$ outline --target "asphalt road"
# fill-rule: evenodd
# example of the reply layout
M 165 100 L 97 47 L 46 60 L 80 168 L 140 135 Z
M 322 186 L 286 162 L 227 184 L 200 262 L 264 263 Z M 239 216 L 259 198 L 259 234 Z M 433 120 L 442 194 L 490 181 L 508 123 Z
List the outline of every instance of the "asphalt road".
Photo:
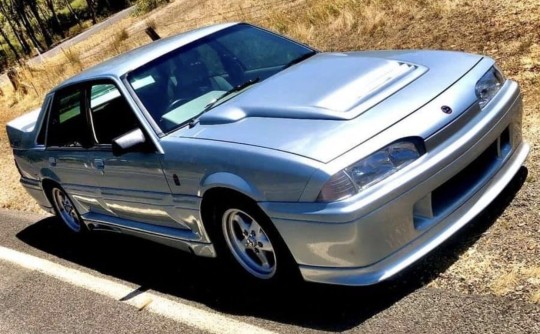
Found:
M 495 219 L 492 214 L 482 214 L 475 223 L 409 271 L 384 284 L 369 288 L 352 288 L 305 284 L 273 287 L 253 285 L 228 274 L 215 260 L 197 258 L 174 249 L 119 234 L 97 232 L 81 239 L 68 233 L 56 218 L 33 214 L 0 210 L 0 333 L 136 333 L 211 332 L 216 333 L 263 332 L 296 333 L 326 331 L 342 331 L 363 333 L 540 333 L 540 306 L 496 296 L 464 295 L 453 291 L 425 287 L 427 283 L 448 267 L 449 263 L 442 264 L 436 261 L 442 253 L 456 258 L 488 228 Z M 494 206 L 504 207 L 513 193 L 509 190 Z

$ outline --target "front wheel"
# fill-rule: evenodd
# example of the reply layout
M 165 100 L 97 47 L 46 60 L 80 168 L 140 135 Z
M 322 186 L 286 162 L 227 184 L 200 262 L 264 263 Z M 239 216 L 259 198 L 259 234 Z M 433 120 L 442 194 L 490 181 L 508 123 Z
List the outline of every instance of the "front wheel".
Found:
M 216 210 L 214 232 L 219 232 L 214 237 L 219 255 L 225 255 L 235 267 L 248 276 L 259 281 L 270 282 L 286 279 L 294 282 L 298 276 L 297 266 L 285 244 L 267 216 L 254 204 L 244 201 L 237 201 L 229 203 Z
M 222 216 L 222 231 L 229 250 L 240 266 L 253 276 L 262 279 L 271 279 L 275 274 L 278 266 L 275 249 L 266 232 L 256 220 L 247 213 L 239 209 L 233 208 L 225 211 Z

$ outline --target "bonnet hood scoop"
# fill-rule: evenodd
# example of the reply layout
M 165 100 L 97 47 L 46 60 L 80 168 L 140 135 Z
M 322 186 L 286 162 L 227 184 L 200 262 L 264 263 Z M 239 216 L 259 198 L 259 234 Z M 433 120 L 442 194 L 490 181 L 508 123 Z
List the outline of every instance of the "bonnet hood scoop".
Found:
M 225 103 L 200 117 L 200 124 L 220 124 L 236 122 L 248 117 L 278 118 L 343 120 L 355 118 L 412 82 L 428 70 L 425 67 L 398 61 L 372 57 L 354 57 L 344 54 L 330 53 L 332 54 L 318 54 L 298 65 L 285 70 L 252 87 L 233 99 L 233 103 Z

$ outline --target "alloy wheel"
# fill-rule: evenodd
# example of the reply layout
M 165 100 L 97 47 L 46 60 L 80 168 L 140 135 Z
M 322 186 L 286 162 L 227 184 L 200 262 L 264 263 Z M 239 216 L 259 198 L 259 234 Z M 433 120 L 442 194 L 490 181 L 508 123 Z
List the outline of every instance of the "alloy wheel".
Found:
M 59 215 L 68 228 L 74 232 L 79 233 L 82 229 L 82 223 L 77 211 L 71 200 L 63 190 L 58 188 L 53 188 L 52 195 L 53 201 Z
M 225 211 L 222 217 L 222 225 L 224 237 L 229 249 L 236 260 L 247 272 L 256 277 L 262 279 L 269 279 L 273 277 L 276 272 L 277 267 L 276 254 L 273 246 L 267 234 L 257 221 L 244 211 L 237 209 L 230 209 Z

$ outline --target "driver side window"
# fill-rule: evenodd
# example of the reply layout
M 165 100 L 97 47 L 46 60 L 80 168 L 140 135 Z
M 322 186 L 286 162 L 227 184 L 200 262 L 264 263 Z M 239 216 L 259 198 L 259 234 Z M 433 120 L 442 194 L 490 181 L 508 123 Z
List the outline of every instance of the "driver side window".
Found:
M 138 121 L 133 111 L 125 98 L 121 94 L 116 86 L 110 83 L 93 84 L 90 88 L 90 115 L 92 120 L 95 140 L 98 145 L 110 145 L 114 139 L 138 127 Z

